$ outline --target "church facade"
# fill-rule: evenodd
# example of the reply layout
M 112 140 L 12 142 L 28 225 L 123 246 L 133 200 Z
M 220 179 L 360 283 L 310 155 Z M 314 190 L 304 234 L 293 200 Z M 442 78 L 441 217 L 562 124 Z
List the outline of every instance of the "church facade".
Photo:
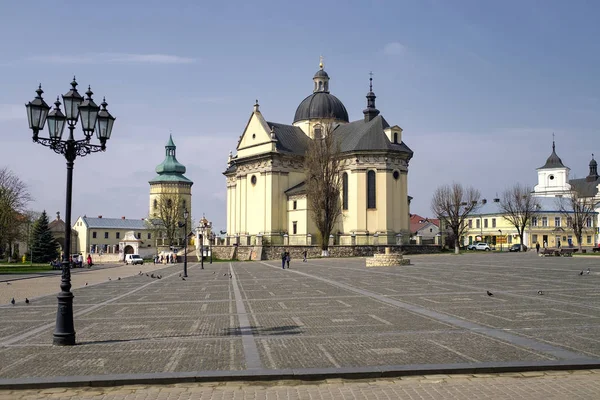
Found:
M 333 237 L 325 239 L 334 244 L 396 244 L 404 237 L 408 241 L 409 223 L 408 169 L 413 152 L 404 142 L 402 136 L 403 130 L 397 125 L 390 125 L 375 106 L 375 95 L 372 90 L 372 78 L 362 119 L 350 123 L 346 107 L 329 90 L 330 79 L 322 63 L 313 78 L 313 93 L 306 97 L 297 108 L 292 124 L 269 122 L 261 112 L 257 101 L 237 145 L 236 154 L 230 153 L 225 174 L 227 187 L 227 244 L 255 245 L 257 237 L 267 244 L 309 245 L 318 243 L 317 230 L 308 207 L 305 184 L 304 157 L 310 141 L 317 140 L 328 134 L 335 135 L 343 161 L 341 201 L 343 214 L 338 219 Z

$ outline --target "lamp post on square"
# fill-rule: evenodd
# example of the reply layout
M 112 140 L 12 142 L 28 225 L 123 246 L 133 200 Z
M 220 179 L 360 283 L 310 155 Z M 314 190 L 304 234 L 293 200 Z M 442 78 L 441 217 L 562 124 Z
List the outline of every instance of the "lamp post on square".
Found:
M 57 296 L 58 300 L 58 309 L 56 317 L 56 325 L 53 337 L 53 345 L 75 345 L 75 335 L 73 318 L 73 295 L 71 291 L 71 280 L 69 256 L 71 251 L 71 223 L 72 183 L 74 163 L 77 156 L 82 157 L 96 152 L 105 151 L 107 141 L 110 137 L 115 119 L 106 108 L 107 104 L 105 100 L 101 103 L 102 108 L 96 105 L 92 98 L 93 93 L 89 87 L 85 99 L 77 92 L 77 81 L 73 78 L 70 90 L 62 96 L 66 114 L 63 114 L 60 108 L 61 103 L 58 97 L 52 112 L 42 97 L 43 91 L 40 86 L 36 91 L 37 95 L 34 99 L 26 105 L 29 126 L 33 133 L 33 141 L 49 148 L 56 153 L 64 156 L 67 162 L 65 229 L 60 292 Z M 75 140 L 74 131 L 79 118 L 84 135 L 83 139 Z M 49 138 L 39 137 L 39 133 L 44 129 L 46 121 L 48 121 Z M 89 144 L 95 130 L 100 145 Z M 69 128 L 69 136 L 66 140 L 62 140 L 63 131 L 67 124 Z

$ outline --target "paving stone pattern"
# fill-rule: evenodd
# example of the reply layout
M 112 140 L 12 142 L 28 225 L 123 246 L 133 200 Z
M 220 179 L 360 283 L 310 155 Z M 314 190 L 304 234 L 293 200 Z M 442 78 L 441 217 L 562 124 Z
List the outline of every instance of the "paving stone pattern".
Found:
M 282 270 L 278 261 L 205 264 L 204 271 L 196 264 L 189 265 L 189 277 L 184 282 L 179 276 L 181 264 L 156 270 L 162 280 L 136 274 L 139 267 L 129 267 L 133 274 L 108 281 L 105 274 L 102 282 L 73 289 L 77 347 L 56 347 L 51 344 L 57 305 L 55 295 L 35 298 L 32 303 L 0 306 L 0 379 L 207 371 L 240 371 L 251 369 L 337 368 L 434 364 L 453 365 L 497 362 L 600 361 L 600 267 L 595 267 L 594 258 L 541 258 L 528 254 L 420 255 L 412 256 L 412 265 L 384 268 L 365 268 L 365 259 L 315 259 L 305 263 L 292 260 L 291 269 Z M 590 267 L 592 271 L 588 276 L 577 273 Z

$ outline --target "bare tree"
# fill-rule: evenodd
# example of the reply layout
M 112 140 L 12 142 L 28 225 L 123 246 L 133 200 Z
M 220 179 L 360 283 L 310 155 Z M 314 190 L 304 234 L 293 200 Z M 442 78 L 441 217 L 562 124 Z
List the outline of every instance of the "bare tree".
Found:
M 31 201 L 31 197 L 29 193 L 26 185 L 19 177 L 6 167 L 0 169 L 0 257 L 5 250 L 8 250 L 10 259 L 12 244 L 19 239 L 23 231 L 22 226 L 27 223 L 27 219 L 25 215 L 25 207 Z
M 434 193 L 431 204 L 431 210 L 440 220 L 440 225 L 450 229 L 454 238 L 455 254 L 458 254 L 460 247 L 459 242 L 467 227 L 465 221 L 470 214 L 476 211 L 479 206 L 480 192 L 472 187 L 464 187 L 458 183 L 454 183 L 451 185 L 445 185 L 438 187 Z
M 578 242 L 580 253 L 582 249 L 582 240 L 584 229 L 589 228 L 592 232 L 595 213 L 595 206 L 597 202 L 593 197 L 583 197 L 576 189 L 571 189 L 569 192 L 568 197 L 563 197 L 556 200 L 557 206 L 562 215 L 567 219 L 567 226 L 569 226 L 569 221 L 574 234 Z
M 343 166 L 340 157 L 339 143 L 335 140 L 333 123 L 323 125 L 321 136 L 310 141 L 305 156 L 306 188 L 308 206 L 311 211 L 312 217 L 319 232 L 322 255 L 328 256 L 328 240 L 337 220 L 342 213 L 341 194 L 341 175 Z
M 179 222 L 183 222 L 183 203 L 178 193 L 172 194 L 161 194 L 157 199 L 155 212 L 149 219 L 148 225 L 154 233 L 157 238 L 161 235 L 165 238 L 170 246 L 174 244 L 176 239 L 181 236 L 180 231 L 183 229 L 179 227 Z
M 499 205 L 500 209 L 505 213 L 504 218 L 512 225 L 516 228 L 520 239 L 520 251 L 524 251 L 524 231 L 532 217 L 539 207 L 539 201 L 532 195 L 531 188 L 516 183 L 514 186 L 503 192 Z

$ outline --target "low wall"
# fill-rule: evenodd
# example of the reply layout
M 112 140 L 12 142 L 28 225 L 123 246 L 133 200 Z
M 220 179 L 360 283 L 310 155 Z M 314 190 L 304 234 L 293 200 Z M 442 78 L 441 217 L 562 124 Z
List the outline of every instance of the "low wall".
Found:
M 368 257 L 377 254 L 384 254 L 386 246 L 390 248 L 391 253 L 416 254 L 427 254 L 440 253 L 442 247 L 434 245 L 383 245 L 379 246 L 357 245 L 353 246 L 335 245 L 329 247 L 330 257 L 336 258 L 345 257 Z M 292 259 L 303 259 L 303 251 L 307 250 L 307 258 L 314 258 L 321 257 L 321 248 L 317 246 L 289 245 L 291 246 L 263 246 L 260 259 L 267 260 L 272 260 L 281 259 L 281 255 L 284 251 L 288 251 Z M 214 254 L 217 258 L 226 260 L 231 259 L 232 255 L 238 260 L 249 260 L 251 252 L 257 251 L 260 247 L 251 246 L 212 246 Z M 252 254 L 252 259 L 259 259 L 256 254 Z

